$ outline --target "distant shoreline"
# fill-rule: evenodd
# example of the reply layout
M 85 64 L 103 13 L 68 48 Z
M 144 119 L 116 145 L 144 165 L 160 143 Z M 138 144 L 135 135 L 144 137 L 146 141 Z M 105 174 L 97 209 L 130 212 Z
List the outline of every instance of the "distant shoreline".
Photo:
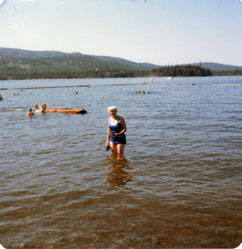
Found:
M 200 77 L 223 76 L 242 76 L 242 70 L 239 69 L 227 71 L 213 71 L 200 65 L 176 65 L 174 66 L 160 67 L 147 70 L 121 69 L 117 69 L 109 70 L 111 69 L 101 70 L 78 71 L 73 71 L 68 68 L 64 70 L 60 68 L 39 71 L 37 70 L 22 69 L 16 68 L 5 68 L 5 70 L 0 70 L 0 80 L 26 80 L 49 79 L 92 79 L 96 78 L 100 79 L 111 78 L 137 78 L 142 77 L 146 78 L 161 77 L 169 77 L 173 78 L 178 77 Z
M 37 78 L 30 78 L 26 77 L 26 78 L 21 77 L 17 78 L 12 77 L 6 78 L 1 78 L 0 76 L 0 81 L 19 80 L 59 80 L 57 79 L 63 80 L 82 79 L 107 79 L 126 78 L 170 78 L 168 77 L 177 78 L 183 78 L 202 77 L 229 77 L 242 76 L 242 72 L 241 74 L 223 74 L 217 73 L 219 74 L 215 74 L 204 76 L 169 76 L 171 75 L 163 76 L 154 76 L 150 75 L 146 76 L 120 77 L 80 77 L 74 78 L 76 77 L 70 78 L 72 77 L 64 78 L 54 78 L 50 77 L 44 78 L 41 77 Z M 0 90 L 7 90 L 4 88 L 0 88 Z M 68 85 L 67 87 L 69 87 Z
M 74 84 L 66 85 L 59 85 L 34 86 L 7 88 L 8 87 L 0 88 L 0 91 L 15 90 L 32 90 L 45 89 L 66 88 L 83 88 L 98 87 L 123 86 L 140 85 L 138 86 L 147 85 L 151 85 L 157 83 L 154 81 L 152 81 L 156 78 L 162 78 L 166 81 L 160 81 L 159 83 L 162 85 L 183 86 L 232 86 L 241 87 L 242 83 L 235 83 L 237 84 L 231 83 L 222 84 L 220 83 L 193 83 L 195 82 L 180 83 L 176 81 L 176 78 L 164 77 L 152 77 L 154 78 L 147 77 L 143 77 L 144 79 L 148 78 L 149 81 L 134 82 L 126 83 L 114 83 L 98 84 L 94 84 L 72 85 Z M 193 77 L 196 78 L 206 78 L 227 77 L 242 77 L 242 75 L 240 76 L 221 76 L 199 77 Z M 191 77 L 177 77 L 177 80 L 183 78 L 193 78 Z M 40 79 L 27 79 L 30 81 L 38 80 L 42 80 Z M 93 80 L 99 80 L 99 78 L 93 78 Z M 54 80 L 52 79 L 42 79 L 44 80 Z M 58 80 L 66 80 L 64 79 L 55 79 Z M 125 78 L 128 79 L 132 79 L 130 78 Z M 18 81 L 22 81 L 20 80 L 15 80 Z M 90 79 L 92 78 L 87 78 Z M 111 79 L 113 78 L 108 78 Z M 123 78 L 118 78 L 121 79 Z

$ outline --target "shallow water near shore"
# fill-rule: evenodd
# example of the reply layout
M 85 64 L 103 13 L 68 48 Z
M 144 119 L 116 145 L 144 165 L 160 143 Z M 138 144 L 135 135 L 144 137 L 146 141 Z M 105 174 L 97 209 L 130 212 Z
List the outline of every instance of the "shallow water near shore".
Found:
M 206 77 L 204 78 L 175 78 L 171 80 L 163 78 L 107 79 L 54 80 L 0 81 L 0 88 L 8 88 L 0 91 L 4 99 L 0 105 L 0 242 L 6 249 L 17 248 L 70 248 L 75 249 L 86 248 L 236 248 L 242 241 L 242 201 L 241 197 L 242 165 L 242 77 Z M 127 124 L 127 144 L 125 150 L 125 159 L 119 160 L 111 157 L 109 152 L 105 152 L 105 143 L 108 120 L 107 106 L 116 105 Z M 84 108 L 89 112 L 84 115 L 72 115 L 55 113 L 37 114 L 30 118 L 25 115 L 29 108 L 44 103 L 51 107 Z M 139 90 L 146 90 L 150 94 L 138 94 Z

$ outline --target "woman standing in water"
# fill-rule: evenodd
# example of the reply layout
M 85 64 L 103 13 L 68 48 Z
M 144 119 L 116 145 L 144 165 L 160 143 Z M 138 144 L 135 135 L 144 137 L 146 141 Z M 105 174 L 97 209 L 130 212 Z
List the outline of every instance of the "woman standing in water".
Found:
M 124 148 L 126 143 L 126 138 L 125 133 L 127 130 L 125 121 L 122 117 L 117 115 L 117 107 L 113 106 L 111 106 L 107 108 L 110 116 L 111 116 L 109 119 L 109 126 L 107 134 L 107 138 L 106 145 L 107 149 L 110 145 L 113 154 L 117 155 L 118 157 L 123 156 L 124 152 Z

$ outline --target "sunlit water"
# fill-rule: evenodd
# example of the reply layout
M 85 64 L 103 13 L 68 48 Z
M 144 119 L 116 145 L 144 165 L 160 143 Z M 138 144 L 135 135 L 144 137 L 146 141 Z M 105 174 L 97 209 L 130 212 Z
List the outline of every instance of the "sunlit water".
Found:
M 213 77 L 211 78 L 175 78 L 171 80 L 164 78 L 56 80 L 12 81 L 0 81 L 0 88 L 9 88 L 0 92 L 4 99 L 0 104 L 0 227 L 0 243 L 6 248 L 77 249 L 84 248 L 235 248 L 242 240 L 241 224 L 242 220 L 241 181 L 242 153 L 242 77 Z M 110 152 L 105 152 L 105 144 L 108 121 L 107 106 L 116 105 L 127 124 L 127 144 L 125 150 L 126 160 L 117 160 L 110 157 Z M 42 115 L 35 114 L 32 118 L 25 116 L 27 109 L 43 102 L 52 107 L 84 108 L 89 112 L 84 115 L 72 115 L 53 113 Z M 51 86 L 75 86 L 68 88 L 31 88 Z M 139 90 L 149 91 L 151 94 L 138 94 Z M 80 85 L 90 85 L 90 87 L 80 87 Z

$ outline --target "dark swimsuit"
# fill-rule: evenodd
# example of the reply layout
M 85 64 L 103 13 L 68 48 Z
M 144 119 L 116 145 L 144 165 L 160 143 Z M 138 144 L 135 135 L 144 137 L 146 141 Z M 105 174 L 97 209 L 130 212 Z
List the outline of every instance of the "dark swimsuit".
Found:
M 121 124 L 119 118 L 117 122 L 115 125 L 111 125 L 111 119 L 109 122 L 109 127 L 111 130 L 110 142 L 112 142 L 116 144 L 126 144 L 126 138 L 125 134 L 122 134 L 118 136 L 113 136 L 112 133 L 120 133 L 123 129 L 122 125 Z

